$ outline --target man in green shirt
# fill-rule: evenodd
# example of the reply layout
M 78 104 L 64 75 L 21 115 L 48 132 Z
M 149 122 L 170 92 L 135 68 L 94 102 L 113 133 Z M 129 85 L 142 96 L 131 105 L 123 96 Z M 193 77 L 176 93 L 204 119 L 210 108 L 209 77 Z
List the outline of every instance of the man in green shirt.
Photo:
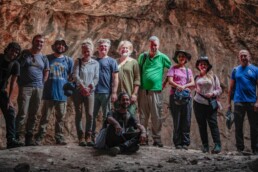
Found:
M 161 135 L 160 137 L 162 122 L 161 123 L 162 109 L 162 102 L 161 97 L 162 85 L 162 81 L 164 72 L 164 68 L 170 69 L 171 62 L 167 55 L 164 54 L 159 51 L 160 42 L 158 37 L 152 35 L 149 39 L 150 44 L 148 52 L 143 53 L 139 56 L 138 61 L 140 67 L 141 75 L 141 82 L 139 94 L 138 99 L 139 97 L 139 104 L 140 122 L 146 129 L 148 125 L 149 118 L 151 115 L 152 125 L 152 135 L 154 143 L 152 144 L 155 146 L 163 147 L 161 140 Z

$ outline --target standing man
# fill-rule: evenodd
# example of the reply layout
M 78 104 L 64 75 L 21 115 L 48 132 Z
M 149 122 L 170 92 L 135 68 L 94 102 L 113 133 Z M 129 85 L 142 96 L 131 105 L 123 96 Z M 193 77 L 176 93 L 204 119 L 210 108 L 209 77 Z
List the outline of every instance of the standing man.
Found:
M 150 44 L 148 52 L 144 52 L 139 56 L 138 61 L 140 67 L 141 75 L 141 82 L 139 94 L 138 99 L 139 97 L 139 104 L 140 122 L 147 130 L 149 118 L 151 115 L 152 125 L 152 130 L 153 144 L 154 146 L 163 147 L 161 140 L 161 135 L 160 135 L 162 124 L 161 120 L 162 112 L 162 102 L 161 98 L 162 84 L 162 80 L 164 72 L 164 68 L 170 69 L 171 63 L 170 59 L 164 54 L 159 51 L 160 42 L 158 37 L 152 35 L 149 39 Z
M 68 50 L 68 47 L 64 39 L 58 38 L 52 46 L 54 53 L 47 56 L 49 63 L 49 67 L 50 67 L 48 79 L 45 83 L 43 93 L 43 99 L 42 116 L 40 121 L 39 130 L 36 136 L 36 145 L 40 145 L 43 138 L 46 132 L 46 129 L 49 122 L 50 115 L 51 115 L 54 107 L 56 111 L 55 114 L 56 119 L 55 122 L 55 136 L 56 144 L 65 145 L 67 144 L 64 138 L 64 120 L 66 112 L 66 104 L 67 98 L 64 94 L 63 85 L 68 82 L 68 79 L 72 72 L 73 68 L 73 59 L 62 54 Z
M 18 104 L 19 110 L 16 119 L 16 139 L 19 140 L 22 133 L 22 128 L 26 122 L 25 145 L 30 146 L 34 145 L 33 138 L 33 133 L 36 121 L 36 116 L 41 102 L 43 90 L 44 83 L 46 80 L 48 75 L 49 65 L 48 61 L 45 55 L 41 53 L 44 43 L 44 37 L 39 34 L 33 37 L 31 49 L 24 50 L 19 60 L 20 64 L 20 76 L 18 82 L 19 87 Z
M 234 98 L 233 97 L 234 105 L 234 110 L 235 130 L 236 146 L 238 151 L 241 152 L 244 150 L 245 146 L 244 147 L 243 130 L 243 125 L 245 114 L 246 112 L 250 126 L 251 148 L 255 155 L 258 155 L 258 102 L 257 95 L 258 75 L 258 68 L 250 63 L 251 56 L 248 50 L 240 50 L 238 56 L 240 63 L 240 65 L 234 68 L 231 77 L 230 86 L 228 94 L 228 106 L 231 110 L 231 101 L 230 96 L 232 91 L 235 85 Z
M 101 39 L 97 41 L 98 46 L 98 50 L 99 56 L 96 60 L 99 62 L 99 81 L 96 87 L 95 92 L 95 98 L 93 116 L 92 138 L 92 141 L 95 142 L 95 141 L 96 120 L 100 107 L 102 107 L 103 118 L 103 122 L 105 121 L 107 113 L 111 110 L 111 108 L 110 97 L 112 103 L 116 101 L 117 97 L 118 79 L 118 66 L 116 60 L 108 56 L 109 48 L 110 50 L 111 43 L 109 39 Z
M 7 148 L 12 148 L 16 147 L 23 146 L 23 143 L 20 142 L 15 139 L 15 110 L 12 101 L 11 101 L 13 96 L 14 90 L 16 86 L 17 77 L 19 76 L 20 72 L 20 66 L 16 59 L 19 55 L 21 51 L 21 48 L 19 44 L 15 42 L 10 42 L 4 51 L 4 54 L 0 54 L 0 107 L 4 116 L 6 124 L 6 132 L 7 144 Z M 11 76 L 10 83 L 9 96 L 6 90 L 8 83 L 8 81 Z

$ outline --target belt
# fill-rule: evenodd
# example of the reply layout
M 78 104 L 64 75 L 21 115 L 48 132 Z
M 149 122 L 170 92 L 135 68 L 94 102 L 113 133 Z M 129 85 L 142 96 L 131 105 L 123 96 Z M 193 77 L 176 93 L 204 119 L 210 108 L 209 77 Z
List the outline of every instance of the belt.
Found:
M 147 95 L 152 92 L 155 93 L 161 93 L 161 91 L 155 91 L 149 90 L 145 90 L 146 94 Z

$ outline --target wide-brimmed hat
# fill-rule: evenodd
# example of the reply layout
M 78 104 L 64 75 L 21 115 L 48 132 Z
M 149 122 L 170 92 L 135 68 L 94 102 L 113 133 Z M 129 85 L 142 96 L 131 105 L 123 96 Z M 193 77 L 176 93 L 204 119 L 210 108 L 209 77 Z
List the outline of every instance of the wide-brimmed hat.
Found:
M 67 44 L 63 38 L 60 37 L 56 39 L 54 43 L 51 47 L 54 52 L 56 52 L 56 47 L 55 47 L 57 43 L 61 42 L 64 43 L 65 47 L 65 48 L 64 52 L 61 53 L 65 53 L 68 49 L 69 48 Z
M 198 58 L 196 62 L 196 67 L 199 71 L 199 68 L 198 67 L 200 62 L 202 61 L 206 61 L 208 65 L 207 72 L 212 68 L 212 65 L 211 65 L 207 56 L 202 56 Z
M 177 50 L 174 55 L 173 59 L 175 63 L 178 63 L 178 61 L 177 57 L 179 53 L 183 53 L 186 57 L 188 62 L 189 61 L 191 60 L 191 54 L 187 52 L 184 50 Z

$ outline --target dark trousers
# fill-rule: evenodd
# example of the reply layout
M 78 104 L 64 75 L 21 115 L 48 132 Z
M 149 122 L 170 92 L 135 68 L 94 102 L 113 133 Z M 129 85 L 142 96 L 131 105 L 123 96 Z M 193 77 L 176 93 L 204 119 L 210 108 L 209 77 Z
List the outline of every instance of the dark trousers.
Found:
M 194 111 L 197 123 L 198 123 L 199 130 L 202 142 L 203 145 L 207 146 L 209 145 L 208 138 L 207 127 L 207 123 L 208 123 L 214 143 L 217 144 L 221 144 L 220 137 L 220 135 L 217 120 L 217 110 L 213 110 L 211 107 L 211 106 L 198 103 L 199 102 L 194 101 L 193 104 Z
M 6 134 L 7 142 L 11 142 L 15 137 L 15 109 L 12 107 L 7 108 L 9 99 L 7 92 L 2 90 L 1 92 L 0 90 L 0 107 L 4 116 L 6 123 Z
M 244 150 L 245 145 L 244 147 L 243 130 L 243 125 L 245 114 L 246 112 L 247 114 L 247 115 L 250 127 L 251 146 L 252 150 L 254 151 L 258 151 L 258 112 L 255 112 L 254 109 L 254 103 L 235 103 L 234 106 L 234 112 L 235 130 L 236 146 L 238 150 Z
M 173 142 L 175 146 L 182 145 L 190 146 L 190 134 L 191 116 L 191 106 L 192 102 L 190 99 L 189 103 L 188 103 L 184 105 L 179 105 L 175 104 L 174 100 L 173 95 L 170 95 L 170 109 L 173 120 L 174 129 L 173 134 Z
M 122 152 L 126 152 L 131 148 L 139 144 L 140 132 L 135 132 L 125 133 L 117 134 L 113 125 L 109 125 L 107 131 L 106 141 L 106 145 L 110 148 L 112 147 L 119 146 L 121 151 Z

